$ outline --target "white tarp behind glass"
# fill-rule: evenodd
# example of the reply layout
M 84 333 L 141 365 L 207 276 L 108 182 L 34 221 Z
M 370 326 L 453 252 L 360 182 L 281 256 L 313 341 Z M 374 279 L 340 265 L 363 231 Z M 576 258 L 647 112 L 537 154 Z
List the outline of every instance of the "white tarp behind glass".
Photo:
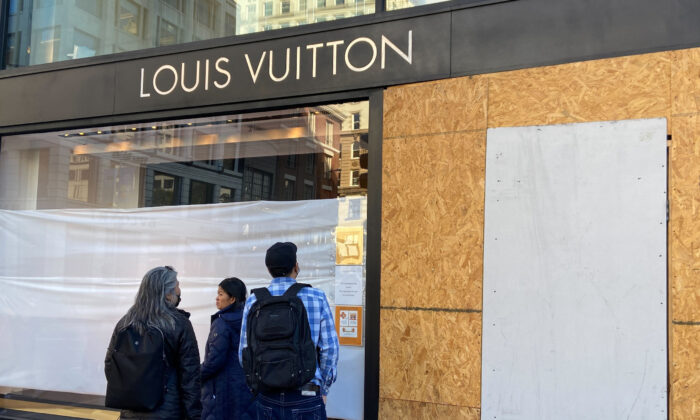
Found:
M 155 266 L 172 265 L 178 271 L 182 290 L 182 309 L 190 310 L 202 357 L 209 329 L 210 315 L 216 311 L 214 303 L 217 285 L 224 277 L 235 276 L 244 280 L 249 290 L 269 284 L 269 276 L 264 265 L 265 249 L 277 241 L 294 241 L 299 247 L 300 281 L 324 290 L 333 305 L 336 249 L 335 228 L 342 225 L 366 226 L 366 197 L 284 202 L 251 202 L 209 205 L 148 208 L 128 210 L 0 210 L 0 337 L 0 385 L 103 395 L 106 384 L 103 371 L 103 360 L 114 325 L 132 304 L 143 273 Z M 341 347 L 339 378 L 329 397 L 328 415 L 352 419 L 362 417 L 364 348 Z

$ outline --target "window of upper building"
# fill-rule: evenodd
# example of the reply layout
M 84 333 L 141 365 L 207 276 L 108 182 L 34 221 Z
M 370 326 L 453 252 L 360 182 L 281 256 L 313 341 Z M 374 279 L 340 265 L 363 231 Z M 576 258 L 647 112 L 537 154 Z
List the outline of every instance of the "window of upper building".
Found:
M 283 14 L 289 14 L 290 12 L 290 1 L 282 1 L 280 4 L 280 13 Z
M 388 11 L 395 10 L 403 9 L 412 7 L 444 2 L 449 0 L 386 0 L 386 8 Z
M 361 151 L 361 146 L 359 141 L 355 141 L 352 145 L 352 158 L 355 159 L 359 159 Z
M 358 112 L 352 114 L 352 126 L 353 130 L 357 130 L 360 129 L 360 113 Z

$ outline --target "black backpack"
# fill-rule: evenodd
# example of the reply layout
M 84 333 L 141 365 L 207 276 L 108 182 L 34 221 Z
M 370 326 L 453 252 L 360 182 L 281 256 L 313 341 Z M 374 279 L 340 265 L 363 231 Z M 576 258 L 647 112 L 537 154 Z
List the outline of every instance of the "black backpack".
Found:
M 162 403 L 166 382 L 167 359 L 165 353 L 165 338 L 162 331 L 156 327 L 149 326 L 143 336 L 131 325 L 119 331 L 114 342 L 114 347 L 110 349 L 105 364 L 105 373 L 107 380 L 107 385 L 105 403 L 105 407 L 138 411 L 152 411 Z
M 272 296 L 266 287 L 252 290 L 257 300 L 252 306 L 248 315 L 246 332 L 247 338 L 247 346 L 243 351 L 243 363 L 247 384 L 255 395 L 261 392 L 274 392 L 286 390 L 299 389 L 315 377 L 317 355 L 316 348 L 311 335 L 306 309 L 297 294 L 303 287 L 312 287 L 307 284 L 295 283 L 281 296 Z

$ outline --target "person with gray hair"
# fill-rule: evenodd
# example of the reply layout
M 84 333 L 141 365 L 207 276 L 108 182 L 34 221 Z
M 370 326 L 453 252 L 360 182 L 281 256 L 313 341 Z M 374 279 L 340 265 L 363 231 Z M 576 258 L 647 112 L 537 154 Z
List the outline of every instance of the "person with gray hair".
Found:
M 200 358 L 195 334 L 187 312 L 177 309 L 181 294 L 177 273 L 172 267 L 164 266 L 151 269 L 144 275 L 133 305 L 116 325 L 105 360 L 106 368 L 115 351 L 115 344 L 118 335 L 128 328 L 143 336 L 150 329 L 158 330 L 162 334 L 166 362 L 165 373 L 165 387 L 161 403 L 151 411 L 144 412 L 122 409 L 121 419 L 200 419 L 202 409 L 200 399 Z

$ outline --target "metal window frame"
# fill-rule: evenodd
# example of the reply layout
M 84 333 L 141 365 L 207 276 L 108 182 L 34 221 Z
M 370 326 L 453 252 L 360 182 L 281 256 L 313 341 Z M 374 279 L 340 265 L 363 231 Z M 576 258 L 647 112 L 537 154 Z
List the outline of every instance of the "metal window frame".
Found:
M 5 69 L 6 63 L 5 64 L 6 57 L 7 39 L 7 35 L 9 23 L 9 6 L 10 0 L 0 0 L 0 70 Z

